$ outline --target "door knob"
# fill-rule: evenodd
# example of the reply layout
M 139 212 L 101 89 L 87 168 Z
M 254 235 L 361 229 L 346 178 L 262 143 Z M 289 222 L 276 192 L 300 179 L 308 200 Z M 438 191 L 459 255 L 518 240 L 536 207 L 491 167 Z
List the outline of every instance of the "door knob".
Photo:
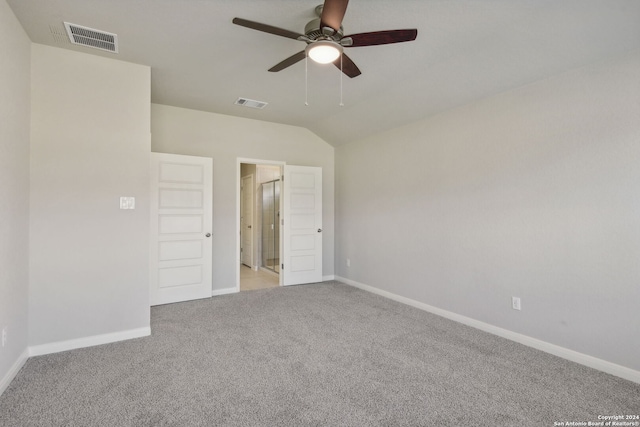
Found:
M 253 227 L 250 225 L 248 225 L 248 228 L 250 229 Z
M 211 237 L 211 233 L 207 233 L 206 236 L 207 237 Z
M 322 231 L 322 229 L 320 228 L 316 231 L 319 233 L 323 232 Z

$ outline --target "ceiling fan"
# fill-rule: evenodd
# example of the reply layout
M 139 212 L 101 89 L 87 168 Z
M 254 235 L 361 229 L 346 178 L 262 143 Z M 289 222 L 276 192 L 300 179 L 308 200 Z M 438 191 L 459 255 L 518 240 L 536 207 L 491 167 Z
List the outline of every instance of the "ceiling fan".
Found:
M 267 71 L 278 72 L 298 62 L 308 56 L 315 61 L 321 63 L 334 63 L 343 73 L 352 78 L 358 76 L 361 72 L 352 60 L 343 52 L 343 48 L 370 46 L 412 41 L 417 38 L 417 29 L 388 30 L 354 34 L 345 36 L 342 25 L 342 21 L 348 5 L 348 0 L 325 0 L 323 5 L 316 6 L 315 12 L 319 17 L 307 23 L 303 34 L 260 23 L 239 18 L 234 18 L 232 22 L 237 25 L 268 33 L 301 41 L 307 43 L 306 49 L 295 54 L 277 64 Z

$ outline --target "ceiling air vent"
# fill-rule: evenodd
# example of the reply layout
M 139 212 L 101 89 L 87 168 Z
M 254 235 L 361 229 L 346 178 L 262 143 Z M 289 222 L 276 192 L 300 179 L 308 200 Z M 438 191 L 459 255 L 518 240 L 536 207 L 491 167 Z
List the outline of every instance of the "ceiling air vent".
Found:
M 238 98 L 234 104 L 252 108 L 263 109 L 269 103 L 265 102 L 259 101 L 243 98 Z
M 59 25 L 50 25 L 49 28 L 50 28 L 50 32 L 54 41 L 58 44 L 63 44 L 67 45 L 71 43 L 67 35 L 65 28 Z
M 118 51 L 117 34 L 109 33 L 99 30 L 93 29 L 70 23 L 64 22 L 65 27 L 71 43 L 84 46 L 98 49 L 115 53 L 119 52 Z

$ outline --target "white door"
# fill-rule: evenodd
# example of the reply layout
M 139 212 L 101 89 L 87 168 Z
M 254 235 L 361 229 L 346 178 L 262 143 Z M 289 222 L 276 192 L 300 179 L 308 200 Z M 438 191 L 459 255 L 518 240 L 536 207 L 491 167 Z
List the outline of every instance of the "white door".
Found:
M 282 265 L 284 285 L 291 285 L 320 282 L 322 281 L 322 169 L 318 167 L 284 166 L 284 174 L 283 189 L 284 251 Z
M 151 201 L 150 272 L 150 301 L 152 306 L 162 304 L 211 297 L 212 289 L 212 159 L 198 157 L 156 153 L 151 153 Z
M 255 188 L 253 175 L 249 175 L 242 178 L 241 185 L 241 260 L 242 264 L 246 265 L 253 268 L 253 224 L 254 191 Z

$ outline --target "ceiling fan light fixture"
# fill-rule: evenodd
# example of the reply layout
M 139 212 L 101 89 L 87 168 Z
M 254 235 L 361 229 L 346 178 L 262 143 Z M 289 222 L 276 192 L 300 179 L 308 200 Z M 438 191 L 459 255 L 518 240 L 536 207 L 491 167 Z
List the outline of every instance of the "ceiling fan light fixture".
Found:
M 316 62 L 322 64 L 326 64 L 331 63 L 338 59 L 344 50 L 341 45 L 333 41 L 325 40 L 321 40 L 309 44 L 306 48 L 306 55 Z

